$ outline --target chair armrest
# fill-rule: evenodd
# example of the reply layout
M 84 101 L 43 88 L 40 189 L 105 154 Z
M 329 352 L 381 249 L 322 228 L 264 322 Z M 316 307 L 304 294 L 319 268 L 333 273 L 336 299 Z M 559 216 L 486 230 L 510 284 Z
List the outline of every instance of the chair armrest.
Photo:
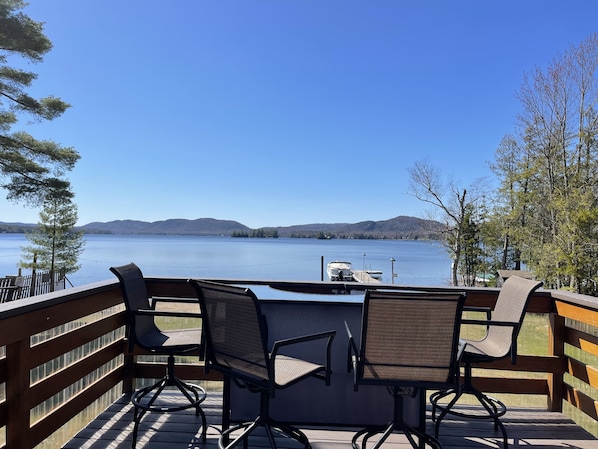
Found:
M 464 312 L 482 312 L 486 314 L 486 319 L 490 321 L 491 317 L 492 309 L 487 307 L 466 306 L 464 306 L 463 311 Z
M 459 339 L 457 353 L 457 362 L 459 362 L 460 361 L 465 349 L 467 345 L 467 343 L 465 340 L 461 339 Z
M 174 297 L 156 296 L 152 296 L 150 301 L 152 309 L 154 309 L 158 303 L 167 303 L 174 304 L 178 303 L 183 304 L 195 304 L 199 306 L 197 298 Z
M 359 350 L 356 343 L 354 338 L 347 322 L 345 320 L 345 326 L 348 337 L 347 367 L 347 373 L 353 371 L 353 378 L 354 391 L 358 391 L 357 372 L 357 368 L 359 360 Z
M 345 320 L 345 328 L 347 333 L 348 339 L 348 349 L 347 368 L 347 372 L 350 372 L 353 367 L 354 367 L 359 354 L 359 352 L 351 331 L 347 322 Z
M 331 361 L 331 345 L 336 333 L 335 329 L 330 331 L 327 331 L 303 336 L 284 339 L 275 341 L 272 347 L 271 355 L 271 359 L 274 360 L 278 354 L 279 350 L 284 347 L 300 343 L 327 339 L 326 346 L 326 361 L 325 365 L 326 373 L 326 385 L 330 385 Z
M 275 341 L 272 348 L 272 357 L 275 357 L 281 347 L 287 346 L 299 343 L 328 338 L 327 347 L 330 347 L 333 339 L 337 331 L 333 330 L 331 331 L 321 332 L 319 333 L 296 337 L 289 338 Z
M 460 324 L 470 324 L 479 325 L 494 326 L 511 327 L 515 328 L 519 326 L 519 322 L 510 322 L 491 320 L 464 319 L 462 319 Z

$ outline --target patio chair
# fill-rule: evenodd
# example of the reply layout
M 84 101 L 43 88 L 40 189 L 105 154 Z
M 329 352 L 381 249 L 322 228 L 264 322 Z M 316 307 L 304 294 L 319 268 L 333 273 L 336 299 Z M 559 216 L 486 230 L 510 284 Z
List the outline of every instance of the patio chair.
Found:
M 132 447 L 136 447 L 139 423 L 147 411 L 167 413 L 195 407 L 196 416 L 201 415 L 202 425 L 202 437 L 205 442 L 207 427 L 205 414 L 200 405 L 206 399 L 206 391 L 200 386 L 182 381 L 175 374 L 175 356 L 194 356 L 201 358 L 204 351 L 204 346 L 201 329 L 196 328 L 167 330 L 161 330 L 155 323 L 155 317 L 188 318 L 201 318 L 200 312 L 194 313 L 157 311 L 155 307 L 160 298 L 155 298 L 150 302 L 142 271 L 133 263 L 122 266 L 109 268 L 119 279 L 126 310 L 126 336 L 128 343 L 128 349 L 131 353 L 136 345 L 156 355 L 164 355 L 168 356 L 165 376 L 154 384 L 137 390 L 131 395 L 131 401 L 134 407 L 134 423 Z M 184 397 L 183 403 L 175 401 L 169 402 L 157 399 L 166 387 L 178 390 Z M 176 298 L 168 298 L 169 303 L 176 302 Z M 180 297 L 179 302 L 190 303 Z
M 432 417 L 435 422 L 435 436 L 438 437 L 440 424 L 443 418 L 448 414 L 466 418 L 483 419 L 493 419 L 495 430 L 501 429 L 504 448 L 508 448 L 507 433 L 505 427 L 500 419 L 506 412 L 506 406 L 500 401 L 477 390 L 472 384 L 472 364 L 489 362 L 505 358 L 510 355 L 512 364 L 516 364 L 517 350 L 517 339 L 522 324 L 529 299 L 535 290 L 541 286 L 542 282 L 512 276 L 507 279 L 501 289 L 494 310 L 482 308 L 474 308 L 466 307 L 464 311 L 477 311 L 486 312 L 486 320 L 462 319 L 462 324 L 482 325 L 486 327 L 485 336 L 480 340 L 474 340 L 464 339 L 465 347 L 462 357 L 462 361 L 464 365 L 464 376 L 462 385 L 455 389 L 445 389 L 434 393 L 429 397 L 432 405 Z M 479 413 L 468 413 L 456 410 L 454 406 L 464 394 L 473 395 L 484 409 Z M 438 409 L 441 413 L 436 416 Z
M 440 443 L 433 437 L 425 433 L 425 405 L 422 399 L 418 427 L 409 425 L 404 416 L 404 400 L 406 396 L 424 398 L 426 389 L 457 387 L 460 351 L 459 334 L 461 314 L 466 295 L 459 293 L 410 293 L 394 291 L 368 291 L 364 299 L 360 341 L 358 345 L 347 323 L 345 323 L 349 340 L 349 370 L 353 370 L 355 391 L 362 385 L 377 385 L 386 387 L 394 399 L 394 416 L 386 426 L 369 426 L 356 433 L 352 439 L 353 449 L 359 449 L 359 439 L 362 439 L 361 447 L 365 449 L 368 439 L 379 433 L 383 434 L 374 445 L 373 449 L 379 448 L 394 431 L 403 432 L 413 448 L 427 447 L 440 448 Z
M 206 369 L 213 369 L 223 373 L 227 381 L 233 381 L 239 386 L 260 395 L 260 413 L 253 421 L 243 423 L 224 429 L 218 443 L 220 449 L 229 449 L 244 441 L 246 448 L 250 434 L 258 428 L 263 428 L 271 448 L 276 448 L 273 430 L 277 430 L 281 433 L 302 443 L 308 449 L 310 445 L 305 434 L 292 426 L 275 421 L 269 414 L 270 399 L 274 397 L 277 390 L 285 388 L 302 380 L 313 377 L 319 378 L 329 385 L 331 373 L 331 345 L 336 331 L 329 331 L 276 341 L 271 348 L 267 348 L 267 323 L 261 311 L 257 296 L 249 289 L 205 281 L 189 280 L 197 292 L 201 309 L 206 340 Z M 283 355 L 284 350 L 287 346 L 320 340 L 322 352 L 319 360 L 314 362 Z M 234 433 L 234 440 L 230 440 Z

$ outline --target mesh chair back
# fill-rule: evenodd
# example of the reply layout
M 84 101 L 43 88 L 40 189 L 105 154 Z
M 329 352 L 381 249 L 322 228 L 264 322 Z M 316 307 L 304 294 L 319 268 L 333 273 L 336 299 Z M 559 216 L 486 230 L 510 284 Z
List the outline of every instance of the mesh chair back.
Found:
M 267 382 L 270 377 L 266 344 L 266 323 L 261 311 L 257 297 L 250 289 L 213 283 L 205 281 L 193 281 L 193 285 L 197 289 L 203 321 L 203 327 L 207 342 L 207 361 L 210 367 L 250 381 L 254 380 Z
M 520 277 L 512 276 L 506 280 L 501 289 L 494 309 L 492 315 L 491 321 L 518 323 L 516 327 L 508 326 L 494 326 L 490 325 L 485 339 L 488 344 L 485 348 L 488 355 L 496 357 L 502 357 L 508 354 L 517 338 L 522 323 L 524 318 L 526 309 L 533 292 L 541 286 L 543 282 L 526 279 Z
M 127 331 L 130 344 L 132 344 L 134 339 L 136 343 L 140 343 L 143 339 L 143 335 L 159 333 L 159 329 L 155 325 L 153 317 L 136 315 L 137 310 L 150 308 L 149 298 L 142 272 L 134 263 L 130 264 L 116 267 L 111 267 L 110 271 L 114 273 L 120 281 L 120 285 L 127 313 Z M 134 332 L 130 331 L 134 328 Z
M 362 361 L 361 370 L 362 383 L 377 383 L 422 386 L 444 385 L 458 381 L 458 354 L 460 322 L 465 296 L 457 293 L 412 293 L 371 291 L 365 295 L 363 315 L 360 357 Z

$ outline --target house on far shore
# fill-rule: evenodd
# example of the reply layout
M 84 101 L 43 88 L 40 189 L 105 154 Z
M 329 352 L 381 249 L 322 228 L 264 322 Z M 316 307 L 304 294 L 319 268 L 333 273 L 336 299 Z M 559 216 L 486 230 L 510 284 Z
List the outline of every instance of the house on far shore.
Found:
M 497 286 L 501 286 L 509 277 L 514 276 L 521 277 L 527 279 L 534 279 L 533 273 L 529 271 L 525 270 L 498 270 Z

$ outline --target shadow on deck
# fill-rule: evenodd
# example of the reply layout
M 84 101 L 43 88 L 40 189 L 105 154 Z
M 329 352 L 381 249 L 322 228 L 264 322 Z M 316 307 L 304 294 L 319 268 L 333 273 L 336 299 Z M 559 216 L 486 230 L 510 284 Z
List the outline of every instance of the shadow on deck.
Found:
M 184 448 L 191 449 L 217 449 L 222 409 L 222 397 L 217 394 L 210 394 L 204 403 L 204 408 L 209 424 L 207 442 L 201 441 L 201 420 L 190 410 L 168 414 L 148 413 L 141 422 L 137 448 L 158 449 Z M 598 449 L 598 440 L 561 413 L 529 408 L 511 408 L 503 419 L 509 436 L 509 444 L 511 448 L 527 447 L 537 449 L 568 448 L 573 449 Z M 62 449 L 131 449 L 132 421 L 132 407 L 127 397 L 122 397 L 66 444 Z M 444 448 L 502 448 L 500 432 L 494 432 L 492 424 L 488 421 L 475 421 L 449 417 L 443 421 L 439 438 Z M 348 428 L 325 428 L 303 427 L 314 449 L 351 449 L 351 439 L 356 429 Z M 397 434 L 392 436 L 386 446 L 390 449 L 405 449 L 410 447 L 403 435 Z M 257 436 L 251 440 L 250 448 L 267 447 L 267 439 Z M 279 448 L 294 448 L 300 445 L 281 437 L 279 442 Z M 428 431 L 432 433 L 432 425 L 428 415 Z

